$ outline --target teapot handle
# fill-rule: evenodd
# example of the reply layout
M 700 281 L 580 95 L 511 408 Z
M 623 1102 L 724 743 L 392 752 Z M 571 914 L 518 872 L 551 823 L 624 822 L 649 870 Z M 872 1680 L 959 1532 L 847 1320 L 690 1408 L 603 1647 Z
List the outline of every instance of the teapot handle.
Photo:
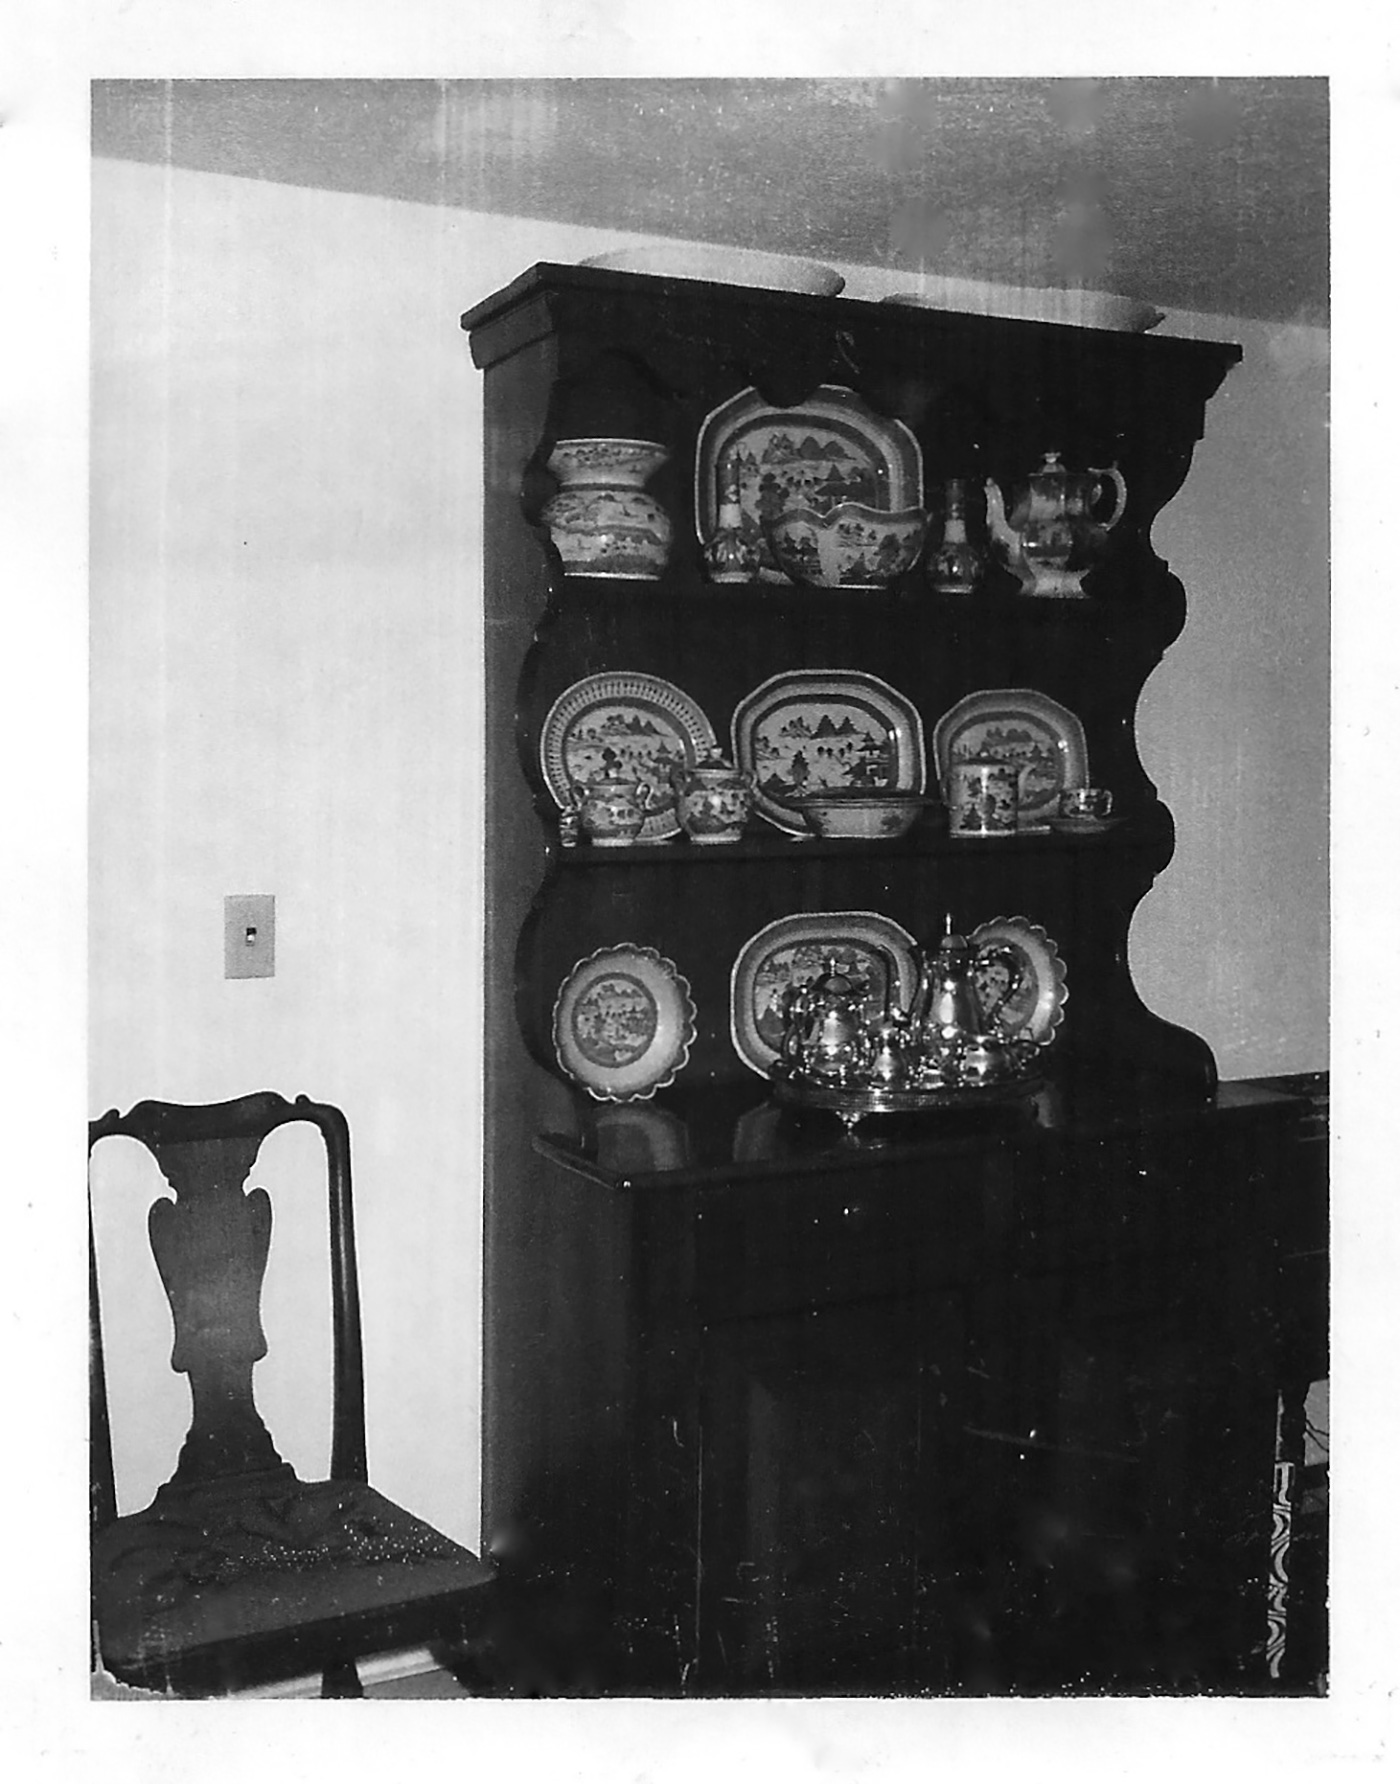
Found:
M 1116 466 L 1105 468 L 1090 467 L 1090 474 L 1111 484 L 1114 491 L 1114 508 L 1107 520 L 1100 522 L 1106 532 L 1111 530 L 1121 518 L 1127 503 L 1127 493 L 1125 480 Z M 1102 495 L 1102 487 L 1098 493 Z
M 992 961 L 1004 964 L 1008 970 L 1008 982 L 1004 991 L 990 1006 L 982 1007 L 983 1022 L 991 1024 L 1010 1000 L 1020 990 L 1025 977 L 1026 964 L 1019 952 L 1011 947 L 994 945 L 978 949 L 975 962 L 980 965 L 983 961 Z M 980 995 L 977 1000 L 981 1008 Z

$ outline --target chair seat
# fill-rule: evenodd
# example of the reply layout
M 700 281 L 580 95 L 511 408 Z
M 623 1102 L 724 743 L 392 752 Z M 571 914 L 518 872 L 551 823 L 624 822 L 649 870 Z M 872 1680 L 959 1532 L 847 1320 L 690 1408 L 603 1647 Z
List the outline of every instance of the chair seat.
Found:
M 93 1548 L 93 1592 L 104 1662 L 115 1675 L 134 1681 L 172 1677 L 231 1646 L 255 1655 L 261 1643 L 303 1652 L 308 1671 L 323 1664 L 325 1655 L 364 1643 L 366 1621 L 383 1623 L 386 1647 L 423 1639 L 435 1619 L 450 1618 L 461 1595 L 477 1593 L 495 1577 L 493 1567 L 361 1482 L 303 1482 L 285 1465 L 264 1473 L 194 1485 L 166 1484 L 145 1511 L 119 1518 L 96 1535 Z

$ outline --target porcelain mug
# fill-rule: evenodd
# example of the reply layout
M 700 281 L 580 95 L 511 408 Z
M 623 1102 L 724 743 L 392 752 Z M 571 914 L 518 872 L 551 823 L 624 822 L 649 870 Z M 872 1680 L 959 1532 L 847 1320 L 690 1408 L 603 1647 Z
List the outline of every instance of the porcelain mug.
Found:
M 1066 790 L 1060 794 L 1058 808 L 1060 817 L 1072 820 L 1106 820 L 1111 812 L 1113 800 L 1110 789 L 1095 787 L 1080 787 Z
M 1010 835 L 1016 833 L 1020 771 L 1015 765 L 1006 762 L 970 761 L 952 764 L 948 772 L 946 792 L 950 836 L 982 838 Z

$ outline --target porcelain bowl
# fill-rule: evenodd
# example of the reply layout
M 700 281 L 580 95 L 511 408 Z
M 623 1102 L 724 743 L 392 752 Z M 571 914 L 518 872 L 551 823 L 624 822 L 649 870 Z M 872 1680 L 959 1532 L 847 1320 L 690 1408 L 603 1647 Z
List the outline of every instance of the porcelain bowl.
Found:
M 845 287 L 845 277 L 826 265 L 808 260 L 739 248 L 678 242 L 620 248 L 583 259 L 585 266 L 829 296 L 837 295 Z
M 822 513 L 808 507 L 791 507 L 766 524 L 765 531 L 774 557 L 792 581 L 814 587 L 868 589 L 884 587 L 914 567 L 924 546 L 930 518 L 922 507 L 888 511 L 853 502 L 843 502 Z
M 924 810 L 938 802 L 928 796 L 911 792 L 828 788 L 790 797 L 790 803 L 801 811 L 809 829 L 822 838 L 871 840 L 901 837 L 907 833 Z

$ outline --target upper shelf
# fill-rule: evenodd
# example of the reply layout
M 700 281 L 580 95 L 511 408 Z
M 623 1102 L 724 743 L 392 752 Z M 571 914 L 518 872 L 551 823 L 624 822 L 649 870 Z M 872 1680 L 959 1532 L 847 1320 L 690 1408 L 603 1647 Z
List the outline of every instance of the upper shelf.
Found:
M 1118 467 L 1129 493 L 1123 525 L 1113 529 L 1115 559 L 1149 562 L 1151 522 L 1184 481 L 1210 398 L 1242 353 L 1236 345 L 940 311 L 843 297 L 831 298 L 588 267 L 540 264 L 463 315 L 474 361 L 490 374 L 519 358 L 551 393 L 522 494 L 530 520 L 556 485 L 544 470 L 555 440 L 581 437 L 655 440 L 669 456 L 648 487 L 677 527 L 682 561 L 705 419 L 747 389 L 781 409 L 802 405 L 824 384 L 853 391 L 869 409 L 912 432 L 922 460 L 923 505 L 935 507 L 948 478 L 995 479 L 1006 490 L 1055 451 L 1074 467 Z

